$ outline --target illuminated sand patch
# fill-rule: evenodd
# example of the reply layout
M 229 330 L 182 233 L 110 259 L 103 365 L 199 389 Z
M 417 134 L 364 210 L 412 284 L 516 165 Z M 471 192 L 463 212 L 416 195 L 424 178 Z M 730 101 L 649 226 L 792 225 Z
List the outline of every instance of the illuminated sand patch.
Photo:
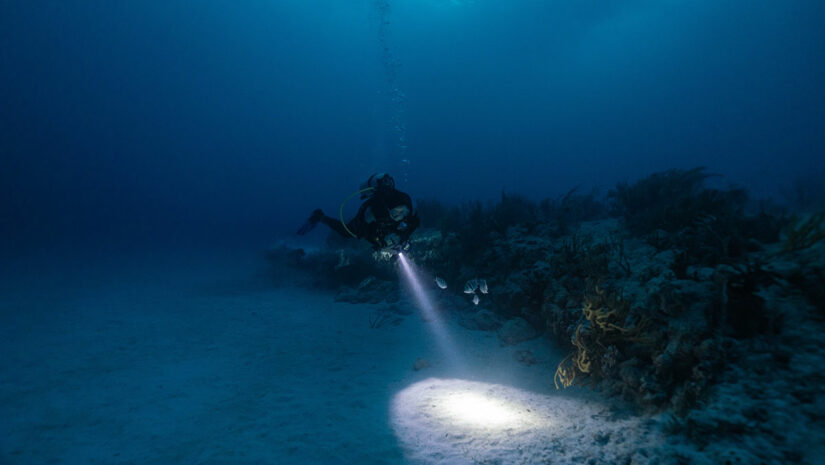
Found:
M 507 386 L 462 380 L 430 378 L 406 388 L 395 396 L 391 408 L 392 426 L 408 458 L 414 463 L 440 464 L 487 463 L 518 464 L 583 463 L 592 458 L 602 461 L 633 458 L 645 464 L 645 450 L 659 442 L 658 435 L 645 428 L 640 418 L 615 420 L 604 406 L 567 397 L 536 394 Z

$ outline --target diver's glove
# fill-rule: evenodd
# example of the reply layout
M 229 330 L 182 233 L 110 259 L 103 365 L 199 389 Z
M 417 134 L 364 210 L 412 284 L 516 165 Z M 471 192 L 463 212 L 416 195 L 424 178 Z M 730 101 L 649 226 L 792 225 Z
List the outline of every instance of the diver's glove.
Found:
M 409 240 L 394 233 L 391 233 L 381 239 L 381 244 L 375 244 L 373 249 L 379 252 L 394 255 L 401 252 L 409 250 L 410 246 Z
M 408 219 L 404 221 L 399 224 L 397 229 L 399 232 L 400 242 L 408 242 L 411 235 L 414 231 L 420 225 L 420 220 L 417 214 L 412 214 Z
M 399 244 L 401 241 L 401 236 L 395 233 L 391 233 L 386 236 L 385 235 L 384 241 L 386 246 L 393 246 Z
M 304 235 L 311 231 L 324 216 L 322 209 L 315 209 L 312 213 L 308 220 L 301 226 L 297 232 L 298 235 Z

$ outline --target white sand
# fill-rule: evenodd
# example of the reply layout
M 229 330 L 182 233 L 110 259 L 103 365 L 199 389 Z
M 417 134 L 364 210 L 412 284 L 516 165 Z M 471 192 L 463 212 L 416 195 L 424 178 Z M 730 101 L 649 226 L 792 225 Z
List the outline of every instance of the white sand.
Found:
M 398 324 L 371 329 L 368 322 L 376 306 L 335 303 L 331 296 L 298 289 L 274 289 L 245 259 L 228 266 L 226 262 L 188 259 L 177 262 L 56 268 L 41 276 L 36 267 L 5 281 L 0 306 L 0 463 L 106 464 L 233 463 L 311 464 L 482 463 L 600 463 L 621 459 L 644 463 L 660 443 L 657 425 L 636 417 L 616 418 L 590 394 L 582 391 L 555 392 L 552 382 L 553 369 L 560 356 L 542 339 L 502 349 L 494 333 L 470 331 L 455 324 L 455 309 L 445 313 L 446 329 L 466 365 L 461 370 L 447 364 L 429 326 L 415 311 Z M 500 425 L 471 425 L 486 418 L 463 418 L 430 402 L 434 393 L 450 396 L 452 392 L 487 392 L 500 404 L 517 405 L 532 412 L 530 418 L 510 417 Z M 519 349 L 531 349 L 540 363 L 530 367 L 515 362 L 513 352 Z M 432 366 L 417 372 L 411 368 L 418 357 L 428 359 Z

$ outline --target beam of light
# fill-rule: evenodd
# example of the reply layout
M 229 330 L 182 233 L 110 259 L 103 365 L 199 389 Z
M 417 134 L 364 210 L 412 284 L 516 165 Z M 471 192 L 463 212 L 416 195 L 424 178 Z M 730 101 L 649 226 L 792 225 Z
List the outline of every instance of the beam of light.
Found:
M 408 285 L 425 320 L 430 322 L 430 327 L 434 334 L 435 340 L 448 362 L 456 368 L 463 368 L 463 364 L 448 333 L 445 325 L 435 308 L 429 296 L 422 286 L 419 278 L 419 274 L 412 263 L 411 264 L 402 252 L 398 254 L 402 270 Z

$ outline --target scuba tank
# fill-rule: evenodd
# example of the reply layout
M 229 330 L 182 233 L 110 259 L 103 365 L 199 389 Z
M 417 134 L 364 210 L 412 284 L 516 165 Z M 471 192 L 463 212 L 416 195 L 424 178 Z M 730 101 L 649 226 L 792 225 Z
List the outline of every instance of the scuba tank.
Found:
M 343 211 L 344 206 L 353 196 L 360 194 L 360 198 L 363 200 L 372 197 L 376 192 L 380 191 L 393 190 L 395 186 L 394 179 L 386 173 L 375 173 L 368 178 L 368 180 L 360 186 L 360 189 L 349 196 L 342 202 L 339 208 L 339 218 L 346 231 L 353 237 L 357 238 L 358 236 L 350 230 L 345 221 L 344 222 Z

